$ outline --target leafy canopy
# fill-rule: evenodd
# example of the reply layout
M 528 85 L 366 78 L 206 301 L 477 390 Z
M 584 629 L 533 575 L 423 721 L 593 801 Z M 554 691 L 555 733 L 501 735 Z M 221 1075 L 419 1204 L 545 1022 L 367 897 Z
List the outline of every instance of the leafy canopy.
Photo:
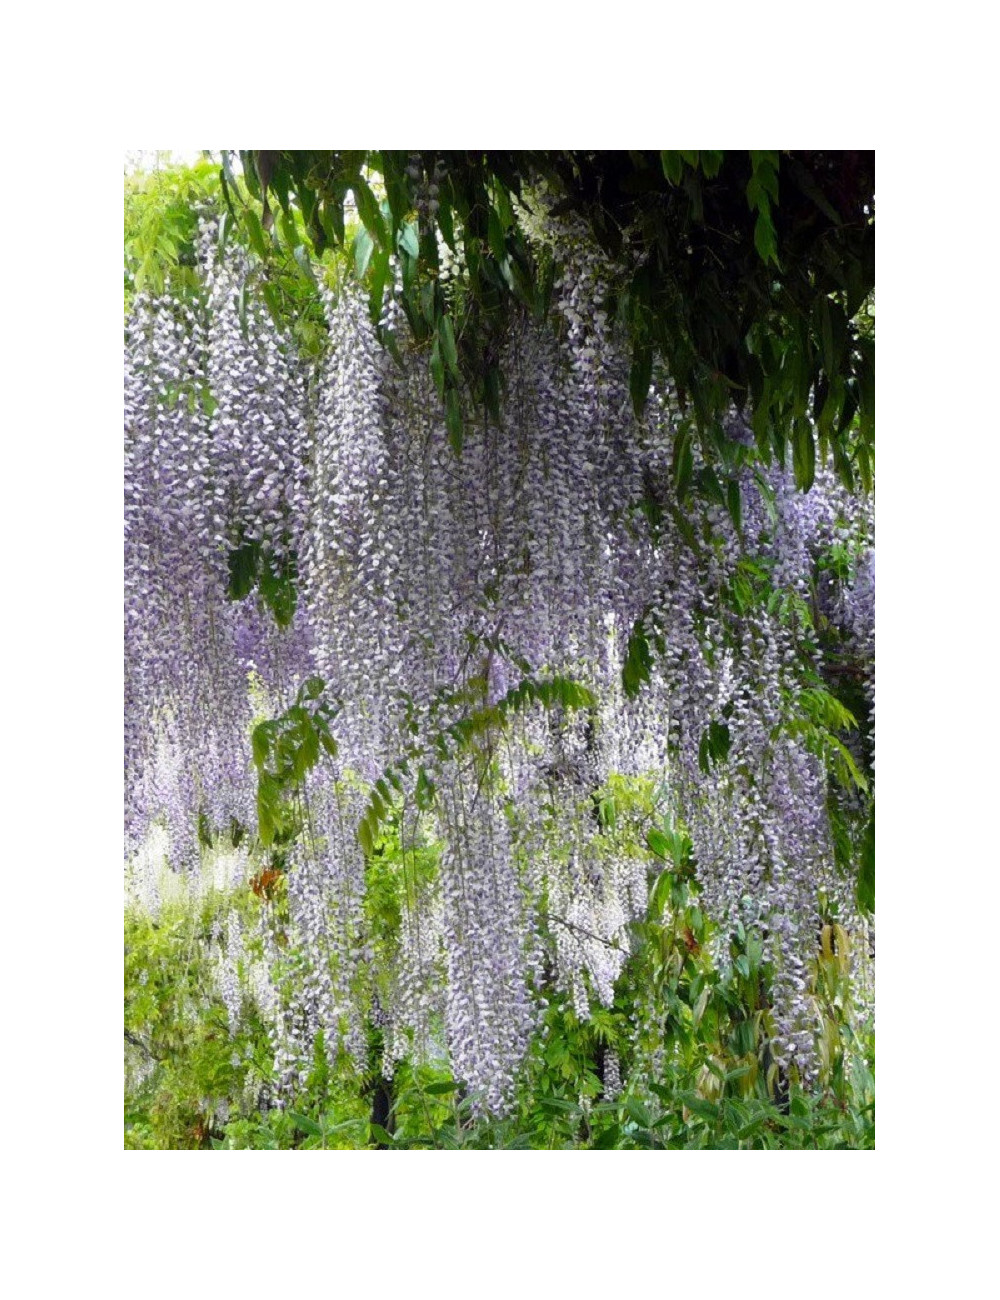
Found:
M 366 279 L 376 320 L 394 256 L 401 263 L 404 309 L 416 342 L 427 346 L 456 447 L 461 445 L 460 387 L 497 419 L 503 392 L 499 343 L 514 312 L 545 316 L 558 268 L 556 253 L 529 237 L 530 215 L 544 192 L 552 216 L 583 220 L 618 272 L 611 307 L 631 340 L 631 398 L 641 416 L 655 363 L 664 364 L 681 406 L 692 413 L 704 457 L 727 466 L 734 450 L 722 422 L 734 406 L 750 414 L 759 455 L 784 461 L 789 448 L 800 488 L 812 485 L 817 456 L 830 455 L 844 484 L 871 489 L 874 453 L 874 336 L 862 311 L 874 291 L 874 153 L 859 151 L 483 151 L 246 151 L 224 155 L 220 181 L 225 203 L 265 266 L 284 249 L 305 265 L 308 243 L 316 254 L 351 243 L 356 271 Z M 444 247 L 460 265 L 464 293 L 446 293 L 441 272 Z M 361 225 L 350 239 L 352 208 Z

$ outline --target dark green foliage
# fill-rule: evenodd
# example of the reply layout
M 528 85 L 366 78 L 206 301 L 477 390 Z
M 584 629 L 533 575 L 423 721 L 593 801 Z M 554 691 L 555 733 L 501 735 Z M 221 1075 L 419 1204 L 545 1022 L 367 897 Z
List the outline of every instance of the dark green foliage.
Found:
M 378 317 L 390 250 L 401 258 L 406 315 L 417 344 L 434 339 L 429 356 L 457 450 L 461 445 L 460 387 L 495 419 L 500 407 L 499 343 L 517 312 L 544 318 L 558 268 L 551 250 L 531 247 L 522 228 L 523 208 L 534 182 L 543 181 L 555 197 L 554 214 L 578 214 L 619 271 L 614 307 L 632 342 L 631 393 L 636 412 L 642 413 L 655 359 L 664 361 L 682 405 L 689 408 L 704 457 L 726 461 L 721 421 L 733 404 L 751 411 L 761 457 L 783 456 L 790 428 L 796 479 L 804 489 L 812 483 L 817 449 L 808 413 L 815 421 L 820 453 L 831 452 L 844 482 L 869 484 L 874 456 L 874 340 L 859 314 L 874 290 L 874 154 L 856 151 L 399 152 L 242 151 L 243 184 L 225 159 L 222 189 L 260 258 L 269 266 L 306 233 L 316 254 L 345 243 L 345 201 L 352 192 L 362 228 L 353 242 L 355 270 L 371 280 L 373 319 Z M 463 291 L 450 299 L 441 291 L 437 233 L 454 253 L 462 235 Z M 679 447 L 674 470 L 682 499 L 689 485 L 689 444 Z M 371 187 L 378 176 L 387 196 L 380 204 Z M 274 222 L 271 204 L 276 200 L 283 217 Z
M 337 706 L 324 697 L 324 683 L 320 677 L 311 677 L 300 687 L 294 704 L 278 717 L 258 724 L 252 732 L 252 753 L 258 776 L 257 804 L 259 839 L 262 847 L 285 843 L 301 831 L 303 814 L 300 803 L 301 783 L 323 754 L 335 757 L 338 749 L 330 727 L 337 713 Z
M 702 736 L 699 747 L 699 764 L 703 772 L 708 773 L 713 766 L 724 762 L 728 757 L 730 745 L 730 731 L 728 726 L 724 723 L 713 720 Z
M 265 1029 L 250 1004 L 245 1004 L 245 1025 L 234 1039 L 230 1035 L 226 1010 L 212 991 L 208 940 L 221 900 L 216 898 L 201 905 L 167 907 L 157 922 L 132 912 L 125 919 L 125 1034 L 126 1078 L 125 1147 L 187 1148 L 208 1146 L 213 1135 L 221 1137 L 226 1118 L 243 1106 L 251 1108 L 270 1074 Z
M 645 618 L 641 617 L 635 624 L 629 638 L 623 670 L 623 684 L 626 695 L 632 698 L 638 694 L 643 684 L 649 681 L 653 662 L 653 656 L 649 638 L 647 634 Z
M 478 695 L 485 695 L 485 679 L 470 678 L 465 690 L 440 694 L 438 710 L 462 709 L 459 716 L 450 721 L 442 720 L 432 736 L 431 744 L 444 760 L 471 748 L 483 739 L 502 731 L 517 712 L 536 704 L 549 708 L 571 710 L 594 707 L 595 700 L 589 690 L 571 679 L 557 675 L 547 678 L 538 678 L 529 674 L 494 704 L 480 703 Z M 401 791 L 403 777 L 409 774 L 411 761 L 420 752 L 415 747 L 410 754 L 388 768 L 376 784 L 367 809 L 359 827 L 359 841 L 369 856 L 391 802 L 389 786 Z M 422 766 L 417 770 L 416 801 L 421 809 L 430 808 L 434 795 L 433 784 Z
M 297 604 L 296 565 L 293 557 L 278 562 L 274 556 L 264 553 L 258 542 L 242 540 L 230 550 L 228 558 L 229 576 L 228 595 L 234 602 L 246 598 L 256 588 L 277 625 L 286 628 L 291 624 Z

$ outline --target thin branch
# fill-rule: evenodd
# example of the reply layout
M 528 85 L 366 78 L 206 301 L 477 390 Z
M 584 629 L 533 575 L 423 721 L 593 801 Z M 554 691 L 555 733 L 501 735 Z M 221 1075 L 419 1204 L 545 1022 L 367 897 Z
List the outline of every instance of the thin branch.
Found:
M 125 1029 L 124 1032 L 124 1038 L 129 1044 L 138 1048 L 144 1052 L 154 1061 L 158 1063 L 160 1060 L 145 1043 Z
M 622 951 L 620 944 L 614 941 L 608 940 L 578 924 L 552 913 L 544 912 L 540 914 L 546 921 L 555 921 L 567 928 L 581 933 L 617 951 Z

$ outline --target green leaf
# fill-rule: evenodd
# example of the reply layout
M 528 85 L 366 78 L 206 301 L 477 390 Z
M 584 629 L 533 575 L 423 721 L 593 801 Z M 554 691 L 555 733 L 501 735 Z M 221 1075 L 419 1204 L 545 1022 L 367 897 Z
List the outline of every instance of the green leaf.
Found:
M 699 763 L 703 771 L 707 774 L 714 765 L 725 761 L 728 757 L 731 739 L 729 728 L 726 724 L 713 720 L 702 735 L 699 748 Z
M 279 224 L 286 244 L 290 249 L 294 249 L 297 244 L 301 242 L 294 220 L 289 213 L 282 213 Z
M 680 1097 L 686 1107 L 693 1113 L 702 1118 L 714 1121 L 718 1118 L 718 1109 L 715 1103 L 709 1101 L 692 1092 L 681 1092 Z
M 228 558 L 229 576 L 228 595 L 230 599 L 236 601 L 243 600 L 253 589 L 256 582 L 259 559 L 259 545 L 253 542 L 245 542 L 230 553 Z
M 420 316 L 428 328 L 428 333 L 435 331 L 436 325 L 435 290 L 434 282 L 428 281 L 421 286 L 417 303 Z
M 812 428 L 806 419 L 796 419 L 793 428 L 793 462 L 796 485 L 803 491 L 809 490 L 813 484 L 815 473 L 815 443 Z
M 369 299 L 369 313 L 374 323 L 378 323 L 382 310 L 384 289 L 389 277 L 389 253 L 384 250 L 376 250 L 373 254 L 371 265 L 371 275 Z M 389 330 L 383 336 L 383 342 L 400 365 L 401 358 L 393 331 Z
M 372 239 L 382 247 L 387 245 L 388 239 L 385 223 L 379 204 L 365 179 L 360 174 L 350 180 L 350 187 L 355 197 L 359 216 Z M 411 255 L 416 256 L 416 251 Z
M 710 466 L 704 466 L 695 477 L 695 481 L 698 491 L 710 501 L 722 506 L 726 506 L 726 497 L 723 491 L 722 486 L 716 473 Z
M 419 253 L 419 242 L 416 224 L 411 222 L 402 227 L 399 232 L 398 241 L 399 248 L 415 261 Z
M 661 919 L 666 905 L 670 897 L 674 886 L 673 872 L 668 868 L 660 872 L 650 894 L 648 911 L 651 919 Z
M 647 833 L 646 841 L 649 849 L 657 856 L 664 860 L 670 860 L 671 856 L 670 842 L 664 832 L 656 828 L 651 828 Z
M 252 739 L 253 760 L 258 769 L 263 769 L 266 763 L 270 748 L 269 724 L 260 724 L 253 730 Z
M 453 1081 L 431 1083 L 424 1088 L 424 1092 L 429 1095 L 436 1096 L 446 1095 L 457 1091 L 459 1085 Z
M 499 264 L 506 261 L 506 250 L 503 225 L 497 212 L 491 207 L 488 216 L 488 241 L 490 249 Z
M 447 394 L 446 401 L 446 418 L 450 444 L 456 455 L 460 455 L 463 447 L 463 423 L 459 393 L 454 389 L 450 389 Z
M 245 214 L 245 220 L 251 245 L 262 259 L 267 259 L 267 243 L 260 220 L 253 208 L 247 208 Z
M 297 589 L 289 571 L 276 572 L 268 562 L 261 566 L 259 577 L 260 593 L 279 626 L 286 627 L 290 625 L 297 605 Z
M 678 151 L 660 151 L 661 164 L 664 176 L 674 185 L 679 185 L 683 175 L 683 161 Z
M 355 237 L 353 249 L 356 274 L 359 279 L 363 279 L 368 267 L 374 247 L 374 243 L 367 229 L 362 226 Z
M 829 691 L 821 687 L 806 687 L 799 694 L 799 703 L 804 713 L 813 721 L 832 730 L 851 729 L 857 727 L 857 721 L 853 713 Z
M 315 1121 L 308 1117 L 292 1111 L 286 1112 L 288 1117 L 300 1131 L 310 1136 L 323 1137 L 323 1130 Z
M 778 265 L 776 234 L 769 208 L 765 202 L 758 213 L 754 231 L 754 241 L 756 249 L 762 261 L 766 263 L 771 262 Z
M 635 1098 L 630 1097 L 625 1099 L 625 1109 L 631 1119 L 642 1128 L 649 1129 L 651 1122 L 651 1116 L 648 1108 Z
M 673 453 L 673 467 L 675 488 L 679 499 L 683 500 L 690 488 L 693 474 L 693 441 L 690 426 L 686 421 L 678 431 L 675 437 Z
M 430 809 L 433 805 L 435 793 L 435 784 L 422 766 L 418 772 L 415 793 L 416 805 L 423 811 Z
M 724 156 L 723 151 L 701 151 L 700 156 L 700 163 L 702 172 L 707 179 L 712 179 L 717 176 L 721 168 Z
M 276 825 L 273 813 L 273 804 L 259 785 L 257 797 L 258 829 L 260 842 L 266 848 L 270 846 L 273 841 L 276 829 Z
M 456 342 L 452 322 L 449 315 L 441 315 L 438 324 L 438 335 L 440 342 L 441 352 L 447 365 L 457 381 L 460 377 L 458 366 L 458 358 Z
M 446 387 L 444 366 L 441 355 L 439 340 L 435 338 L 430 357 L 429 365 L 436 389 L 441 400 L 445 400 L 445 391 Z
M 636 696 L 644 683 L 650 680 L 652 664 L 652 654 L 641 616 L 634 625 L 628 641 L 625 660 L 622 672 L 623 685 L 626 695 L 631 698 Z
M 778 202 L 778 181 L 777 172 L 779 164 L 779 156 L 777 151 L 750 151 L 753 173 L 748 193 L 752 185 L 767 199 Z

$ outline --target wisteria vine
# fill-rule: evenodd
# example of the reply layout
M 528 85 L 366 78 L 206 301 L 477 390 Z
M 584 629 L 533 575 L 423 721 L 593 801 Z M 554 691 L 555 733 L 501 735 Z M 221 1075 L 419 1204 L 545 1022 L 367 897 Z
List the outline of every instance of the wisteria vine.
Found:
M 246 255 L 218 249 L 214 224 L 205 221 L 200 247 L 204 292 L 197 302 L 137 295 L 127 324 L 125 355 L 125 797 L 127 857 L 166 829 L 172 868 L 191 869 L 206 837 L 255 831 L 259 812 L 253 724 L 291 708 L 317 674 L 333 713 L 336 744 L 304 758 L 287 827 L 263 837 L 285 892 L 258 876 L 260 966 L 237 920 L 220 940 L 219 983 L 231 1027 L 239 1024 L 241 996 L 254 996 L 270 1020 L 279 1097 L 295 1096 L 316 1048 L 390 1075 L 398 1059 L 447 1053 L 456 1075 L 488 1112 L 505 1111 L 547 993 L 564 992 L 580 1018 L 611 1002 L 647 904 L 654 859 L 643 843 L 626 852 L 609 832 L 609 782 L 647 776 L 662 793 L 662 812 L 689 834 L 704 901 L 724 935 L 737 920 L 760 927 L 773 968 L 773 1059 L 809 1081 L 817 1059 L 808 969 L 825 910 L 858 925 L 852 878 L 838 852 L 838 829 L 868 806 L 874 702 L 874 518 L 871 500 L 845 492 L 821 466 L 811 492 L 800 494 L 782 466 L 749 455 L 752 432 L 733 415 L 729 483 L 702 472 L 695 439 L 684 444 L 691 477 L 707 489 L 678 508 L 676 450 L 684 419 L 666 376 L 655 377 L 643 420 L 633 415 L 628 357 L 605 307 L 609 268 L 580 234 L 558 235 L 562 272 L 547 325 L 524 319 L 505 340 L 506 395 L 500 422 L 468 408 L 459 455 L 423 356 L 384 349 L 378 333 L 404 338 L 398 299 L 389 289 L 378 329 L 353 282 L 321 289 L 330 342 L 322 363 L 308 363 L 245 286 Z M 378 952 L 365 901 L 381 823 L 393 817 L 405 866 L 397 936 Z M 852 740 L 830 675 L 859 672 L 866 712 Z M 370 1061 L 373 1026 L 381 1031 L 380 1059 Z

